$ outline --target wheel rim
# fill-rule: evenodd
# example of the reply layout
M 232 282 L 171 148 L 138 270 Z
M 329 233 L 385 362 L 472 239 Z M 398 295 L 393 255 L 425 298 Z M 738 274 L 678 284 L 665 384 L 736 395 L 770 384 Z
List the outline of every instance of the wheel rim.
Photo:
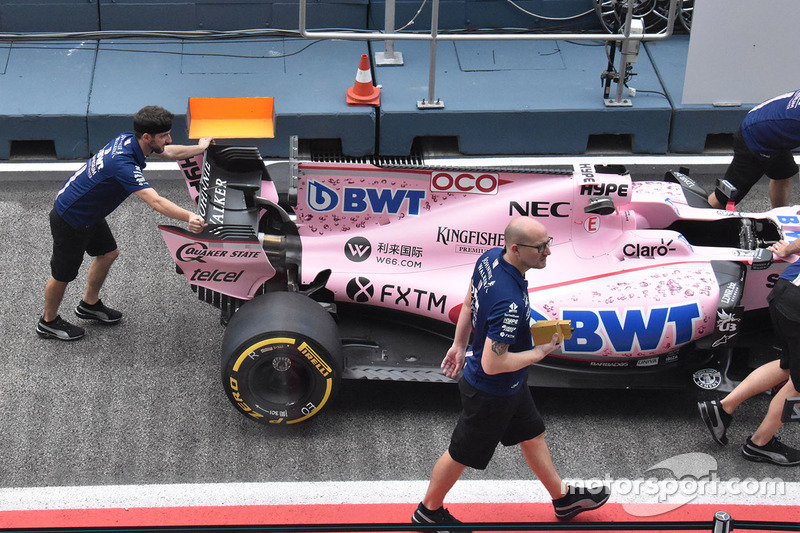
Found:
M 255 396 L 269 403 L 283 405 L 290 407 L 298 404 L 308 397 L 313 384 L 313 380 L 308 368 L 287 356 L 279 354 L 264 361 L 250 372 L 248 382 L 249 388 Z

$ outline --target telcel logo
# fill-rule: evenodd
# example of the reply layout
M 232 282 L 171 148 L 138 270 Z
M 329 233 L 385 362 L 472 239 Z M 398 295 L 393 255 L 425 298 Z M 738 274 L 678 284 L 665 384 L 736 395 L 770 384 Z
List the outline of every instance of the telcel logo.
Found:
M 499 178 L 497 174 L 483 173 L 472 173 L 464 172 L 460 173 L 440 172 L 431 175 L 431 192 L 444 192 L 491 195 L 497 194 L 499 183 Z

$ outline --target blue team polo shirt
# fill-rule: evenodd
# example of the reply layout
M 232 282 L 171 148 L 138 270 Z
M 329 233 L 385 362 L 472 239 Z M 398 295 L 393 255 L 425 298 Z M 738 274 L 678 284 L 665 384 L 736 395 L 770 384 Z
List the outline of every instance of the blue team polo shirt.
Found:
M 787 280 L 795 285 L 800 286 L 800 260 L 797 260 L 786 268 L 780 277 Z
M 474 335 L 471 356 L 467 358 L 463 376 L 473 387 L 488 393 L 504 396 L 514 394 L 523 386 L 527 386 L 527 367 L 514 372 L 491 375 L 487 375 L 483 370 L 481 363 L 483 348 L 487 338 L 510 345 L 509 352 L 519 352 L 531 349 L 533 345 L 529 326 L 530 314 L 527 282 L 522 273 L 502 258 L 503 248 L 494 248 L 483 254 L 476 263 L 471 283 L 471 312 Z
M 769 100 L 753 108 L 746 116 L 742 124 L 742 135 L 747 145 L 754 154 L 764 159 L 768 159 L 777 152 L 792 150 L 800 146 L 800 91 L 794 91 Z
M 111 141 L 72 176 L 57 194 L 55 208 L 58 213 L 68 224 L 76 229 L 83 230 L 90 228 L 100 222 L 120 205 L 130 194 L 151 187 L 144 177 L 141 170 L 145 168 L 145 157 L 133 133 L 123 133 Z

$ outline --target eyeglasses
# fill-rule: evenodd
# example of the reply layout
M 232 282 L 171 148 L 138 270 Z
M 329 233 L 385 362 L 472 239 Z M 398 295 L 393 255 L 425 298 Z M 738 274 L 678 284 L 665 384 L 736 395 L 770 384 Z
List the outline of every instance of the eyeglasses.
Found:
M 537 245 L 530 245 L 517 243 L 517 246 L 532 248 L 536 249 L 540 253 L 544 253 L 547 248 L 551 245 L 553 241 L 553 236 L 548 237 L 547 241 L 541 244 Z

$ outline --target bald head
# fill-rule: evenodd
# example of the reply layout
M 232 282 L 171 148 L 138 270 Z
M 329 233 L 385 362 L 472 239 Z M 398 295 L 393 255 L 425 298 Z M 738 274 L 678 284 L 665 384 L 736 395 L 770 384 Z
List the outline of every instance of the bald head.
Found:
M 529 217 L 522 216 L 514 219 L 509 223 L 505 231 L 504 236 L 506 247 L 512 244 L 527 243 L 527 244 L 540 242 L 545 239 L 547 235 L 547 231 L 544 225 L 538 221 Z
M 509 223 L 504 233 L 505 243 L 504 259 L 523 273 L 532 268 L 540 269 L 546 266 L 547 258 L 551 252 L 547 245 L 549 237 L 546 227 L 542 223 L 532 218 L 523 216 L 514 219 Z M 545 244 L 543 251 L 539 251 L 536 247 L 543 245 Z

